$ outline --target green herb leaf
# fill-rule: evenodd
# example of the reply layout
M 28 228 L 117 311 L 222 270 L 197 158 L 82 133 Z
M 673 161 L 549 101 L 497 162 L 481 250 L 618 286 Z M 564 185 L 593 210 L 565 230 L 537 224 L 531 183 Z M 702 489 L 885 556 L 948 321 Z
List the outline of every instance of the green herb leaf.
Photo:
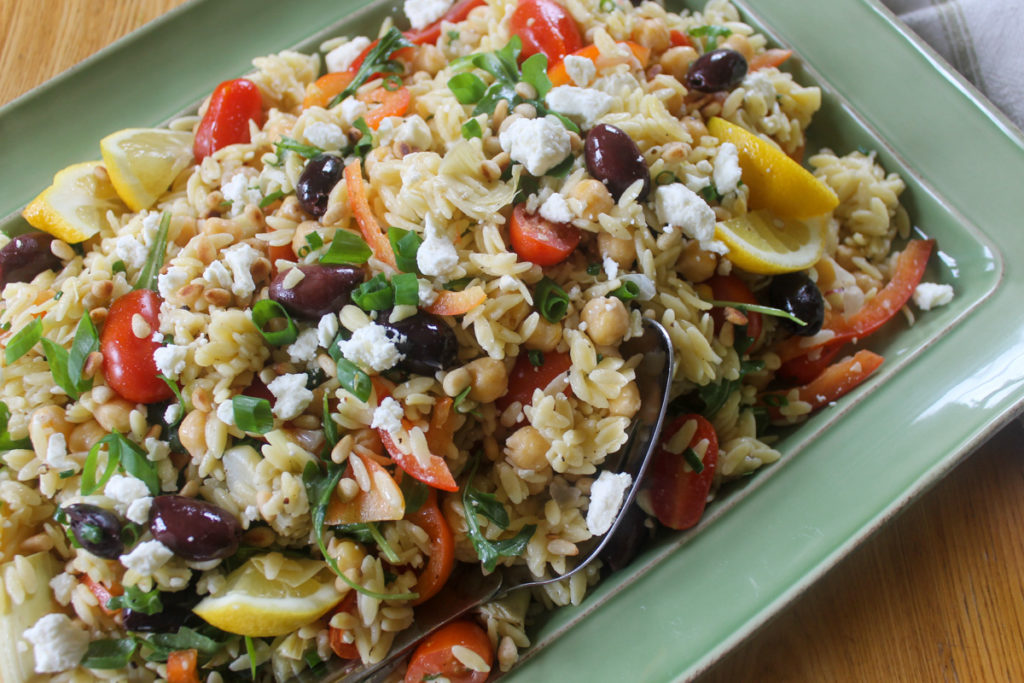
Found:
M 273 346 L 281 346 L 293 343 L 298 338 L 298 331 L 297 327 L 284 307 L 276 301 L 269 299 L 264 299 L 255 303 L 251 310 L 252 319 L 266 341 Z M 287 325 L 282 329 L 271 331 L 267 329 L 267 324 L 276 319 L 284 319 Z
M 223 649 L 223 643 L 187 626 L 181 626 L 176 633 L 156 633 L 143 642 L 154 651 L 145 657 L 147 661 L 160 662 L 166 662 L 171 652 L 180 650 L 197 649 L 201 661 L 214 656 Z
M 156 376 L 163 381 L 172 391 L 180 408 L 177 419 L 166 426 L 173 427 L 180 423 L 189 410 L 189 406 L 182 394 L 176 382 L 162 374 Z
M 705 52 L 712 50 L 716 48 L 719 40 L 726 38 L 732 34 L 732 31 L 727 27 L 715 25 L 705 25 L 689 29 L 688 33 L 690 36 L 704 39 L 704 48 Z
M 418 251 L 423 241 L 419 234 L 415 232 L 395 227 L 388 227 L 388 238 L 395 256 L 397 267 L 402 271 L 408 273 L 419 273 L 417 262 Z
M 68 371 L 68 365 L 69 355 L 67 349 L 44 337 L 41 341 L 48 365 L 56 385 L 66 392 L 68 396 L 74 400 L 78 400 L 79 394 L 75 386 L 71 381 Z
M 734 308 L 746 312 L 753 312 L 776 317 L 785 318 L 801 326 L 808 324 L 798 317 L 782 309 L 761 305 L 738 302 L 718 300 L 711 300 L 708 302 L 715 306 Z
M 633 280 L 624 280 L 621 285 L 609 294 L 625 302 L 627 302 L 637 297 L 639 293 L 639 287 Z
M 744 377 L 748 374 L 762 370 L 764 366 L 764 361 L 756 360 L 744 360 L 740 362 L 739 377 L 734 380 L 724 380 L 699 387 L 697 392 L 698 396 L 704 403 L 703 415 L 710 418 L 720 410 L 731 394 L 739 388 Z
M 126 264 L 121 260 L 115 260 L 111 265 L 111 270 L 112 274 L 120 273 L 126 273 Z
M 251 679 L 255 682 L 257 668 L 255 647 L 253 639 L 251 636 L 245 635 L 244 640 L 247 654 L 249 659 Z
M 483 98 L 488 86 L 480 77 L 472 73 L 459 73 L 449 79 L 447 85 L 458 101 L 462 104 L 474 104 L 478 102 Z
M 467 399 L 472 387 L 468 386 L 458 393 L 454 399 L 453 404 L 453 408 L 458 412 L 462 413 L 461 406 L 463 402 Z
M 467 480 L 463 487 L 462 499 L 467 527 L 467 533 L 482 564 L 487 571 L 494 571 L 499 558 L 503 556 L 516 556 L 522 553 L 536 529 L 536 525 L 526 525 L 512 538 L 496 541 L 487 540 L 481 532 L 476 514 L 482 514 L 502 528 L 506 528 L 508 524 L 508 513 L 492 494 L 482 493 L 471 485 L 479 463 L 479 457 L 473 459 Z
M 152 495 L 157 496 L 160 492 L 160 482 L 155 463 L 150 461 L 145 450 L 116 431 L 104 437 L 101 442 L 106 440 L 110 448 L 120 450 L 120 462 L 126 472 L 141 480 L 146 484 Z
M 166 254 L 168 233 L 171 216 L 169 212 L 165 211 L 162 216 L 157 233 L 151 245 L 144 265 L 132 290 L 147 289 L 156 291 L 159 273 L 163 265 Z
M 355 76 L 346 89 L 333 98 L 328 104 L 327 109 L 332 108 L 354 93 L 375 73 L 397 73 L 403 69 L 402 63 L 389 59 L 396 50 L 412 45 L 397 28 L 392 27 L 378 42 L 368 54 L 357 71 Z
M 122 669 L 127 666 L 137 647 L 137 643 L 134 638 L 129 637 L 118 639 L 103 639 L 90 642 L 87 650 L 80 663 L 82 667 L 94 669 Z
M 327 252 L 320 257 L 319 262 L 325 264 L 364 264 L 372 254 L 372 251 L 363 238 L 355 233 L 340 229 L 335 232 Z
M 552 84 L 547 74 L 548 65 L 547 58 L 543 53 L 536 53 L 524 61 L 521 66 L 521 80 L 526 83 L 534 87 L 537 92 L 537 100 L 543 101 L 546 95 L 552 88 Z
M 342 387 L 354 396 L 364 402 L 368 401 L 372 390 L 372 384 L 368 375 L 352 362 L 342 357 L 337 360 L 337 378 Z
M 156 587 L 146 592 L 136 585 L 126 585 L 122 595 L 111 597 L 107 602 L 106 607 L 111 610 L 126 608 L 148 615 L 152 615 L 162 611 L 163 607 L 160 597 L 160 592 Z
M 280 159 L 282 152 L 287 151 L 293 152 L 304 158 L 310 159 L 326 151 L 318 147 L 301 143 L 295 139 L 287 136 L 282 136 L 281 139 L 275 142 L 276 153 Z
M 493 493 L 485 493 L 474 488 L 468 487 L 464 500 L 469 502 L 472 510 L 477 513 L 482 515 L 503 529 L 508 527 L 510 520 L 506 509 Z
M 265 209 L 277 201 L 284 198 L 286 195 L 281 189 L 264 196 L 258 205 L 260 209 Z
M 558 322 L 564 318 L 568 312 L 569 298 L 567 293 L 557 283 L 545 276 L 536 286 L 534 294 L 535 306 L 544 318 L 550 322 Z
M 394 301 L 395 305 L 405 305 L 418 306 L 419 302 L 419 284 L 415 273 L 403 273 L 392 276 L 391 283 L 394 290 Z
M 372 150 L 373 144 L 373 135 L 371 130 L 363 117 L 359 117 L 353 124 L 353 127 L 360 131 L 361 135 L 352 147 L 352 153 L 364 159 L 368 152 Z
M 91 379 L 83 379 L 84 366 L 89 355 L 94 352 L 99 350 L 99 334 L 89 315 L 85 314 L 81 319 L 77 327 L 68 360 L 68 376 L 80 393 L 90 390 L 93 383 Z
M 443 288 L 448 291 L 462 291 L 472 282 L 473 278 L 472 276 L 467 276 L 465 277 L 449 281 L 445 284 Z
M 394 306 L 394 289 L 382 272 L 355 288 L 351 294 L 351 301 L 366 311 L 378 311 Z
M 474 138 L 482 138 L 483 134 L 481 125 L 478 119 L 474 118 L 464 122 L 461 128 L 461 134 L 463 138 L 468 140 Z
M 326 453 L 330 453 L 331 449 L 336 445 L 339 439 L 337 425 L 331 417 L 328 396 L 329 392 L 324 390 L 323 395 L 322 404 L 323 426 L 326 445 L 325 446 Z
M 305 234 L 305 241 L 311 250 L 316 250 L 323 246 L 323 240 L 319 233 L 315 231 Z
M 43 331 L 43 324 L 41 318 L 36 318 L 31 322 L 12 336 L 5 349 L 5 361 L 6 365 L 10 366 L 23 356 L 37 344 L 42 337 Z
M 7 404 L 0 400 L 0 452 L 17 449 L 31 448 L 31 441 L 28 437 L 16 440 L 12 439 L 8 430 L 8 424 L 11 414 Z
M 270 403 L 267 399 L 241 395 L 237 395 L 232 398 L 232 407 L 235 424 L 245 432 L 264 434 L 272 430 L 274 425 L 274 419 Z
M 393 565 L 397 565 L 401 563 L 400 558 L 381 533 L 376 523 L 367 523 L 366 525 L 370 532 L 371 536 L 378 547 L 387 560 Z
M 425 484 L 417 480 L 410 476 L 403 476 L 399 485 L 405 501 L 405 516 L 413 514 L 418 511 L 427 500 L 429 493 L 429 487 Z
M 599 275 L 602 271 L 602 265 L 598 263 L 589 263 L 586 269 L 587 274 L 591 276 L 595 276 Z

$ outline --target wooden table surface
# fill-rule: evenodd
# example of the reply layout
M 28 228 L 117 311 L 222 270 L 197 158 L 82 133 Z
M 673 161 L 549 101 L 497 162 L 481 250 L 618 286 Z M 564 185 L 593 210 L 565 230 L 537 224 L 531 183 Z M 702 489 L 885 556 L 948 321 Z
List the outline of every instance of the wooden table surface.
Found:
M 1016 422 L 1003 430 L 900 516 L 855 551 L 757 634 L 747 640 L 700 678 L 701 683 L 727 681 L 1024 681 L 1024 546 L 1019 539 L 1024 526 L 1024 429 Z M 178 5 L 184 0 L 0 0 L 0 103 L 4 103 L 80 61 L 103 46 Z

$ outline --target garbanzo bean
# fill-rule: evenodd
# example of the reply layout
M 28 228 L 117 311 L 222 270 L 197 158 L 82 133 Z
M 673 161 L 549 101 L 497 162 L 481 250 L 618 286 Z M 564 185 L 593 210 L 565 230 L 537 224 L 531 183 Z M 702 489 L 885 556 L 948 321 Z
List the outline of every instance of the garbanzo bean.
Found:
M 613 237 L 611 234 L 602 232 L 598 236 L 598 249 L 602 258 L 609 258 L 622 268 L 626 269 L 630 268 L 636 257 L 635 243 L 630 239 Z
M 490 403 L 506 393 L 508 389 L 508 375 L 504 362 L 489 358 L 478 358 L 465 366 L 471 377 L 471 389 L 469 395 L 471 399 L 483 403 Z
M 621 341 L 629 327 L 629 315 L 622 301 L 614 297 L 598 297 L 587 302 L 582 312 L 581 317 L 586 324 L 586 331 L 595 344 L 602 346 L 616 344 Z
M 506 440 L 505 455 L 509 462 L 517 468 L 535 471 L 540 471 L 549 465 L 546 455 L 550 445 L 541 433 L 534 426 L 526 425 L 515 432 Z

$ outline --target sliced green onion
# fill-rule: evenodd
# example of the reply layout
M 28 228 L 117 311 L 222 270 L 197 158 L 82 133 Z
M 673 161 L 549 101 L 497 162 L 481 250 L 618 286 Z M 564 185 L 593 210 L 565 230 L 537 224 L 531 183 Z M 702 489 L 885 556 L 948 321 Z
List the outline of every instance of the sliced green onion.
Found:
M 372 390 L 372 384 L 368 375 L 352 362 L 342 356 L 337 361 L 337 378 L 342 387 L 354 396 L 364 402 L 368 401 Z
M 568 294 L 557 283 L 545 276 L 536 286 L 534 296 L 536 307 L 544 318 L 550 322 L 558 322 L 564 318 L 568 312 L 569 300 Z
M 467 276 L 465 277 L 449 281 L 444 284 L 443 288 L 448 291 L 462 291 L 472 282 L 473 278 L 472 276 Z
M 405 273 L 419 273 L 416 258 L 418 251 L 423 241 L 419 234 L 415 232 L 395 227 L 388 227 L 388 238 L 395 256 L 397 267 Z
M 537 367 L 541 367 L 544 363 L 544 356 L 543 352 L 537 349 L 530 349 L 528 352 L 528 358 L 532 366 Z
M 111 267 L 111 271 L 113 274 L 126 272 L 126 264 L 121 260 L 117 260 L 112 263 Z
M 278 141 L 274 143 L 277 150 L 277 154 L 280 158 L 282 151 L 291 151 L 307 159 L 312 158 L 325 152 L 321 148 L 314 146 L 301 143 L 290 137 L 284 136 Z
M 252 319 L 266 341 L 273 346 L 281 346 L 293 343 L 298 337 L 297 327 L 283 306 L 279 303 L 270 299 L 262 299 L 252 306 Z M 267 329 L 268 323 L 278 319 L 283 319 L 287 322 L 284 329 L 273 331 Z
M 599 7 L 601 11 L 606 13 L 614 11 L 618 7 L 613 0 L 601 0 Z
M 246 635 L 244 638 L 246 650 L 250 663 L 250 668 L 251 678 L 254 682 L 256 679 L 256 675 L 257 665 L 255 660 L 256 656 L 254 641 L 251 636 Z
M 461 136 L 466 139 L 478 138 L 482 138 L 483 133 L 480 121 L 474 118 L 465 122 L 461 127 Z
M 168 233 L 171 217 L 169 212 L 165 211 L 162 215 L 161 221 L 156 235 L 151 246 L 144 265 L 132 290 L 148 289 L 156 292 L 159 273 L 163 265 L 166 254 Z
M 639 287 L 633 280 L 624 280 L 621 285 L 609 294 L 625 302 L 627 302 L 637 297 L 639 293 Z
M 694 450 L 693 448 L 687 447 L 682 454 L 687 463 L 695 473 L 700 473 L 704 470 L 704 465 L 701 459 Z
M 678 181 L 678 177 L 671 171 L 667 170 L 663 170 L 654 178 L 654 183 L 659 186 L 671 184 Z
M 602 272 L 602 268 L 601 264 L 597 263 L 589 263 L 586 269 L 587 274 L 591 276 L 597 276 Z
M 384 89 L 390 92 L 394 92 L 400 89 L 403 85 L 402 78 L 395 74 L 391 74 L 384 78 L 383 83 Z
M 402 305 L 419 306 L 419 284 L 415 273 L 402 273 L 393 276 L 391 280 L 392 286 L 394 290 L 394 301 L 395 305 Z
M 5 349 L 5 361 L 6 365 L 10 366 L 24 355 L 36 345 L 42 337 L 43 329 L 43 324 L 41 318 L 37 318 L 17 332 L 10 340 Z
M 285 197 L 285 192 L 278 190 L 265 196 L 258 205 L 260 209 L 266 208 L 275 202 Z
M 354 303 L 365 311 L 376 311 L 385 309 L 393 306 L 395 300 L 393 288 L 382 272 L 352 290 L 351 298 Z
M 372 254 L 372 251 L 363 238 L 355 233 L 340 229 L 335 232 L 327 252 L 320 257 L 319 262 L 325 264 L 364 264 Z
M 274 425 L 274 420 L 270 403 L 267 399 L 241 395 L 237 395 L 232 398 L 232 409 L 236 426 L 246 432 L 264 434 L 272 430 Z
M 323 240 L 319 233 L 315 231 L 305 234 L 305 240 L 310 249 L 315 250 L 323 246 Z
M 99 349 L 99 334 L 89 315 L 85 314 L 79 321 L 69 355 L 68 368 L 68 373 L 71 379 L 82 392 L 87 391 L 91 386 L 91 380 L 82 381 L 82 377 L 88 356 Z

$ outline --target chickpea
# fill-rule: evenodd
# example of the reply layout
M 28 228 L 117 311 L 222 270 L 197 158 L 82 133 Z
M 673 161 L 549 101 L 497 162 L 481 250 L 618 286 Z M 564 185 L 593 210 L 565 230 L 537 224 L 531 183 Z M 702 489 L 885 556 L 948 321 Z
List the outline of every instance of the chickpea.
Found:
M 549 465 L 546 455 L 550 445 L 544 437 L 534 426 L 526 425 L 515 432 L 506 440 L 505 455 L 509 462 L 517 468 L 534 471 L 540 471 Z
M 96 420 L 91 420 L 74 426 L 69 437 L 68 448 L 70 452 L 86 452 L 107 433 L 99 424 Z
M 611 234 L 602 232 L 598 236 L 598 249 L 602 258 L 609 258 L 616 263 L 622 268 L 626 269 L 630 268 L 636 257 L 636 251 L 634 242 L 630 239 L 613 237 Z
M 685 82 L 690 66 L 698 58 L 698 54 L 694 48 L 689 46 L 678 46 L 667 49 L 660 58 L 659 63 L 663 70 L 663 72 L 672 76 L 681 83 Z
M 609 402 L 609 415 L 632 418 L 640 408 L 640 396 L 638 387 L 635 381 L 625 385 L 620 393 Z
M 638 23 L 634 28 L 631 36 L 634 41 L 639 44 L 649 48 L 655 53 L 659 53 L 668 49 L 671 43 L 669 29 L 663 22 L 655 19 L 645 19 Z
M 132 403 L 122 398 L 115 398 L 95 408 L 94 415 L 96 421 L 108 432 L 116 430 L 122 433 L 127 433 L 131 431 L 130 414 L 134 407 Z
M 691 240 L 682 250 L 676 264 L 676 270 L 691 282 L 697 283 L 705 281 L 713 276 L 717 267 L 718 259 L 715 253 L 703 250 L 697 240 Z
M 570 197 L 579 200 L 582 205 L 580 216 L 592 221 L 602 214 L 606 214 L 611 211 L 615 204 L 610 192 L 602 182 L 591 177 L 580 181 L 570 190 Z
M 544 352 L 554 351 L 561 339 L 562 335 L 562 324 L 557 322 L 553 323 L 548 321 L 544 318 L 540 317 L 534 330 L 531 334 L 525 341 L 524 346 L 529 349 L 535 349 Z
M 486 357 L 475 360 L 464 366 L 471 378 L 471 389 L 469 394 L 470 398 L 481 403 L 489 403 L 504 395 L 508 389 L 508 375 L 504 362 Z
M 447 60 L 443 52 L 434 45 L 428 44 L 421 46 L 415 51 L 412 66 L 414 72 L 424 71 L 430 74 L 431 76 L 435 75 L 447 65 Z
M 51 435 L 59 432 L 67 438 L 71 434 L 72 426 L 66 419 L 64 409 L 53 405 L 39 407 L 34 410 L 29 419 L 28 432 L 33 449 L 41 459 L 45 456 Z
M 733 33 L 721 43 L 719 47 L 731 49 L 740 53 L 749 63 L 754 55 L 754 51 L 747 37 L 741 34 Z
M 198 457 L 204 454 L 207 449 L 206 445 L 205 430 L 207 415 L 199 410 L 192 410 L 185 417 L 179 426 L 178 439 L 187 452 L 194 457 Z
M 581 314 L 582 321 L 586 323 L 586 331 L 595 344 L 599 346 L 613 345 L 619 343 L 629 328 L 629 314 L 624 304 L 620 299 L 613 297 L 598 297 L 587 302 Z

